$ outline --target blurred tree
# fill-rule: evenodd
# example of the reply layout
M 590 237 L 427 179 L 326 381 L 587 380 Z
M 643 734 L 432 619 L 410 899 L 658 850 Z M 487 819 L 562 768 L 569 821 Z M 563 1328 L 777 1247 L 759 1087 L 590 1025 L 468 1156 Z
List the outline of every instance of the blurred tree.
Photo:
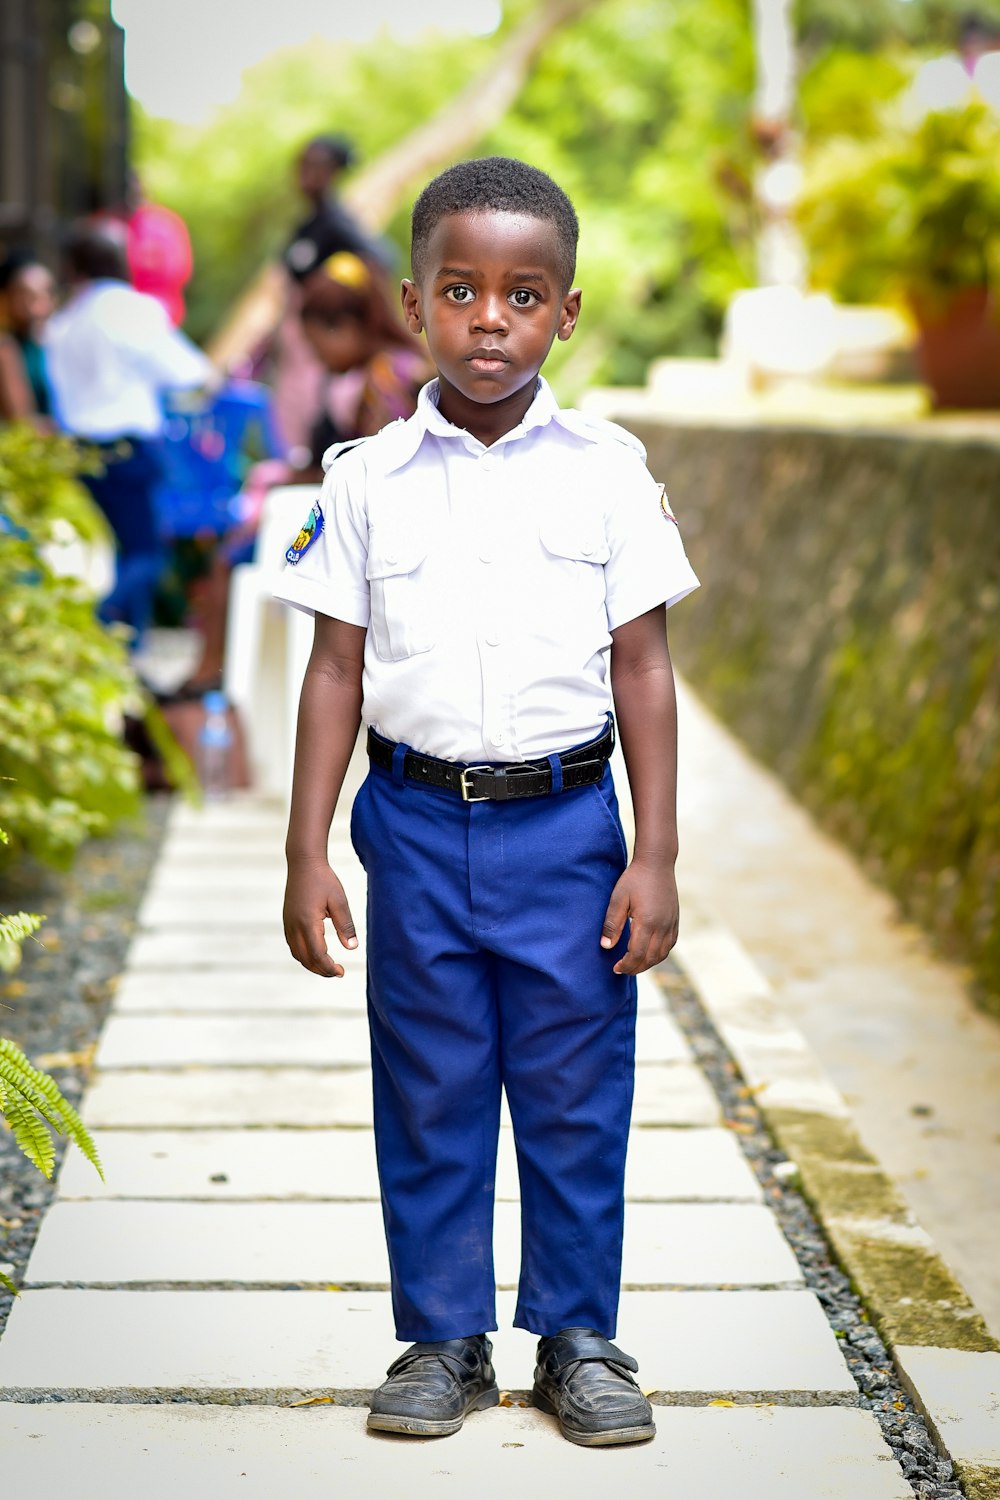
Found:
M 752 150 L 746 123 L 754 63 L 744 0 L 681 0 L 666 13 L 639 0 L 605 0 L 550 37 L 513 106 L 480 140 L 461 143 L 453 156 L 493 150 L 521 156 L 552 172 L 575 198 L 583 225 L 580 279 L 586 290 L 586 329 L 601 329 L 602 362 L 593 350 L 582 371 L 621 381 L 640 381 L 649 358 L 666 351 L 712 351 L 730 291 L 753 277 L 750 177 Z M 349 133 L 368 162 L 434 115 L 476 77 L 534 7 L 517 2 L 509 6 L 499 39 L 436 36 L 406 47 L 387 38 L 353 49 L 332 42 L 278 54 L 248 71 L 241 98 L 200 131 L 136 114 L 139 165 L 151 195 L 180 211 L 191 229 L 197 259 L 187 327 L 205 339 L 262 263 L 275 254 L 296 209 L 291 159 L 303 139 L 323 128 Z M 404 198 L 388 227 L 397 244 L 406 246 L 409 200 Z
M 585 290 L 585 317 L 578 338 L 552 352 L 567 396 L 586 378 L 641 382 L 649 359 L 664 353 L 714 353 L 726 303 L 734 291 L 755 281 L 753 180 L 758 148 L 752 125 L 754 58 L 750 0 L 676 0 L 668 7 L 650 6 L 646 0 L 603 0 L 551 34 L 509 110 L 477 140 L 456 134 L 453 156 L 497 151 L 521 156 L 552 172 L 575 198 L 583 225 L 579 279 Z M 538 8 L 538 0 L 507 0 L 503 28 L 493 39 L 435 34 L 405 45 L 385 36 L 363 46 L 319 42 L 275 55 L 247 72 L 241 98 L 199 131 L 137 114 L 137 155 L 150 194 L 182 212 L 193 233 L 197 265 L 187 326 L 201 340 L 212 334 L 234 299 L 279 247 L 297 208 L 291 163 L 299 144 L 311 134 L 336 128 L 354 138 L 366 172 L 381 172 L 402 143 L 462 95 Z M 807 143 L 839 133 L 846 119 L 858 134 L 875 131 L 880 102 L 899 88 L 899 59 L 910 45 L 954 47 L 966 0 L 798 0 L 795 16 L 801 72 L 797 123 Z M 397 176 L 401 200 L 388 225 L 404 270 L 410 200 Z M 976 0 L 977 12 L 1000 21 L 1000 0 Z

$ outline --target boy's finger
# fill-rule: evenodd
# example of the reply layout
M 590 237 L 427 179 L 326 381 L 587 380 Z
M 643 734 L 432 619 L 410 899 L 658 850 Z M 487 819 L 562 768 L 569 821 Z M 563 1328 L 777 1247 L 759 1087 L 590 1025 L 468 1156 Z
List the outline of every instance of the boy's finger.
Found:
M 322 919 L 317 926 L 310 929 L 304 934 L 305 955 L 302 961 L 309 970 L 323 977 L 342 977 L 344 970 L 331 957 L 326 944 L 324 927 Z
M 353 949 L 359 946 L 355 927 L 349 906 L 346 899 L 330 904 L 330 915 L 342 946 L 349 949 Z
M 601 944 L 602 948 L 609 949 L 615 947 L 621 937 L 628 915 L 628 898 L 616 887 L 611 896 L 602 928 Z
M 625 955 L 614 965 L 613 972 L 622 975 L 636 975 L 649 966 L 647 959 L 650 935 L 648 929 L 633 919 L 628 945 Z

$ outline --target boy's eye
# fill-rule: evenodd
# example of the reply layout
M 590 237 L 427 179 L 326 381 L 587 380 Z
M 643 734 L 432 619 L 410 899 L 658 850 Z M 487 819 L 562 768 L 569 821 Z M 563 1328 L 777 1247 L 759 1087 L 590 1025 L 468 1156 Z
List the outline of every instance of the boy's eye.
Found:
M 516 288 L 510 295 L 508 300 L 514 305 L 518 307 L 525 308 L 532 306 L 539 300 L 537 293 L 527 288 Z
M 460 305 L 465 304 L 472 300 L 474 296 L 474 292 L 472 288 L 465 284 L 459 284 L 446 288 L 444 295 L 449 300 Z

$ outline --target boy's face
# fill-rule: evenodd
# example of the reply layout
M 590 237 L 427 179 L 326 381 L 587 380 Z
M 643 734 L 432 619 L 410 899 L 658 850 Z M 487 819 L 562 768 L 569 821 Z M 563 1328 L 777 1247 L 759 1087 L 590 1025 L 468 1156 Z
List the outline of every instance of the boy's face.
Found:
M 518 424 L 533 399 L 536 379 L 554 339 L 569 339 L 579 315 L 580 291 L 563 292 L 557 231 L 549 221 L 518 213 L 479 211 L 444 216 L 428 240 L 420 283 L 403 282 L 403 306 L 410 331 L 424 333 L 440 378 L 440 409 L 449 421 L 476 434 L 477 426 L 496 437 Z

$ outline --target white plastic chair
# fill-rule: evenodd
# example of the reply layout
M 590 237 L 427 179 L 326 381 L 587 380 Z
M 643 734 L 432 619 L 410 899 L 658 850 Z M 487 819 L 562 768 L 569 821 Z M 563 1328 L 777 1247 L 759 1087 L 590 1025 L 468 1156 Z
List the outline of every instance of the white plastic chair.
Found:
M 287 801 L 290 797 L 298 698 L 313 639 L 313 624 L 310 616 L 275 600 L 271 593 L 283 568 L 285 552 L 300 529 L 318 492 L 308 485 L 276 487 L 268 493 L 263 504 L 252 563 L 236 565 L 231 574 L 228 602 L 224 691 L 241 718 L 253 785 L 259 792 Z

